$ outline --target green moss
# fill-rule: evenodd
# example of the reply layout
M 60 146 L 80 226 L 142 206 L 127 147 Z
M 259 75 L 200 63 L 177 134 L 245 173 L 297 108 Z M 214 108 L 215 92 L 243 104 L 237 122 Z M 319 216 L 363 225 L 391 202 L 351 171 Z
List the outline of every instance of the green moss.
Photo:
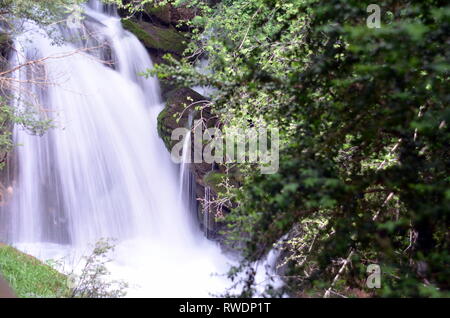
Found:
M 123 27 L 132 33 L 148 48 L 174 53 L 181 56 L 186 48 L 186 38 L 179 32 L 172 28 L 165 28 L 144 22 L 135 22 L 128 19 L 122 19 Z
M 25 254 L 10 246 L 0 245 L 0 273 L 10 285 L 18 297 L 55 297 L 67 294 L 69 290 L 67 286 L 67 277 L 32 256 Z

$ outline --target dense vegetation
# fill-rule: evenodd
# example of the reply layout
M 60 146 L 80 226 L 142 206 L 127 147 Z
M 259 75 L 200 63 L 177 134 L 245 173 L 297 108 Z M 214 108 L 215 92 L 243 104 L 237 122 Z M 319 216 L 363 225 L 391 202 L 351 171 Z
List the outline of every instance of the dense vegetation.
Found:
M 263 175 L 249 165 L 237 165 L 244 177 L 236 181 L 231 173 L 217 200 L 228 203 L 230 210 L 227 221 L 231 228 L 228 237 L 242 241 L 245 236 L 244 252 L 246 257 L 238 271 L 247 272 L 245 296 L 254 292 L 252 262 L 263 257 L 275 244 L 281 245 L 285 259 L 284 274 L 289 295 L 394 296 L 448 296 L 450 276 L 449 267 L 450 160 L 450 134 L 448 125 L 450 118 L 448 77 L 449 73 L 450 7 L 443 1 L 377 1 L 381 9 L 381 28 L 370 28 L 365 24 L 369 14 L 366 10 L 371 1 L 333 0 L 327 1 L 305 0 L 236 0 L 203 7 L 203 15 L 189 22 L 197 30 L 186 59 L 180 61 L 168 58 L 171 66 L 159 65 L 157 71 L 160 78 L 191 86 L 199 85 L 212 86 L 219 90 L 208 105 L 220 119 L 220 127 L 225 130 L 251 126 L 279 127 L 281 135 L 280 171 L 272 175 Z M 366 269 L 369 264 L 379 264 L 382 272 L 381 289 L 366 289 Z M 193 57 L 208 57 L 210 73 L 196 73 Z

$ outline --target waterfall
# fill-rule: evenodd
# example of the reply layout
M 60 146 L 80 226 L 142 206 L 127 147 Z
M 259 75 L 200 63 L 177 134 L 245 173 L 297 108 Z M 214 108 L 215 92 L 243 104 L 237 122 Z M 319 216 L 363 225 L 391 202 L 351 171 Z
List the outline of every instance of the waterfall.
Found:
M 42 108 L 34 115 L 42 119 L 51 119 L 55 127 L 41 136 L 32 135 L 17 124 L 12 135 L 16 146 L 9 173 L 12 196 L 9 202 L 1 208 L 0 241 L 6 241 L 42 259 L 69 255 L 75 251 L 86 251 L 86 247 L 104 237 L 118 239 L 113 262 L 110 268 L 115 278 L 124 279 L 134 288 L 128 293 L 132 296 L 208 296 L 210 292 L 220 293 L 225 287 L 224 278 L 211 276 L 212 273 L 222 273 L 228 269 L 227 260 L 215 244 L 205 239 L 193 220 L 189 201 L 180 196 L 179 174 L 157 133 L 157 114 L 163 109 L 157 80 L 153 78 L 146 79 L 136 74 L 152 67 L 151 58 L 137 38 L 122 28 L 120 18 L 113 14 L 105 13 L 99 2 L 91 0 L 85 11 L 84 28 L 62 26 L 58 31 L 65 40 L 58 44 L 32 22 L 24 22 L 24 27 L 29 31 L 15 38 L 15 52 L 9 61 L 13 65 L 19 65 L 35 59 L 49 57 L 43 65 L 35 64 L 19 69 L 13 76 L 20 85 L 15 91 L 14 106 L 17 110 L 33 107 Z

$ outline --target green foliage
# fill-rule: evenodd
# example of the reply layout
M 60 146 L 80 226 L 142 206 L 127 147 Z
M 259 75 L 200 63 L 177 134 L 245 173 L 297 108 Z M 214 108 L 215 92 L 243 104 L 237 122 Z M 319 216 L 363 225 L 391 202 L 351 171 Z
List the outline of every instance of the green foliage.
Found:
M 4 168 L 4 162 L 7 154 L 14 146 L 11 139 L 11 131 L 14 124 L 20 125 L 30 133 L 40 135 L 44 133 L 47 129 L 51 127 L 51 122 L 47 117 L 45 113 L 39 110 L 41 105 L 34 105 L 24 100 L 23 96 L 15 97 L 11 92 L 16 86 L 14 82 L 10 77 L 10 72 L 7 59 L 12 45 L 11 40 L 17 35 L 25 31 L 20 21 L 24 19 L 30 20 L 45 28 L 51 36 L 54 24 L 65 20 L 66 15 L 73 10 L 74 6 L 86 2 L 81 0 L 46 0 L 42 1 L 22 0 L 5 0 L 0 3 L 0 81 L 1 85 L 0 94 L 0 169 Z M 10 105 L 18 101 L 23 103 L 22 109 L 13 109 Z
M 0 273 L 8 282 L 18 297 L 58 297 L 60 294 L 68 292 L 67 281 L 67 277 L 53 269 L 48 265 L 41 262 L 32 256 L 24 254 L 13 248 L 8 246 L 0 246 Z
M 382 9 L 382 28 L 373 30 L 366 26 L 368 1 L 338 0 L 323 1 L 309 0 L 238 0 L 221 2 L 190 23 L 198 29 L 188 51 L 195 59 L 178 61 L 168 56 L 168 65 L 157 65 L 156 72 L 159 77 L 184 86 L 211 86 L 219 89 L 212 101 L 212 111 L 219 116 L 223 129 L 276 126 L 280 129 L 281 142 L 280 169 L 277 174 L 263 175 L 245 164 L 238 167 L 245 177 L 239 185 L 230 189 L 234 201 L 228 223 L 233 225 L 228 236 L 244 242 L 246 258 L 241 268 L 244 272 L 251 262 L 264 256 L 282 236 L 288 234 L 288 241 L 282 244 L 287 251 L 287 291 L 294 296 L 309 291 L 321 296 L 330 287 L 343 260 L 354 250 L 350 264 L 333 288 L 336 293 L 348 295 L 360 294 L 382 296 L 415 296 L 432 297 L 448 295 L 450 274 L 447 264 L 449 260 L 450 156 L 449 52 L 444 46 L 449 40 L 450 7 L 443 1 L 381 1 L 377 3 Z M 370 290 L 365 287 L 366 265 L 379 263 L 382 273 L 382 289 Z M 202 56 L 208 58 L 210 72 L 197 72 L 194 61 Z M 253 294 L 252 270 L 244 295 Z M 324 226 L 320 228 L 304 225 L 319 220 Z
M 48 26 L 54 23 L 65 19 L 66 14 L 73 10 L 74 6 L 84 3 L 87 0 L 42 0 L 38 1 L 30 0 L 3 0 L 0 4 L 0 21 L 10 34 L 19 33 L 23 32 L 21 25 L 16 23 L 19 19 L 28 19 L 33 21 L 42 26 Z
M 158 27 L 154 25 L 143 22 L 134 22 L 128 19 L 122 19 L 123 27 L 132 33 L 147 47 L 153 49 L 157 49 L 182 55 L 182 54 L 186 47 L 185 43 L 186 39 L 182 34 L 174 29 L 170 28 L 166 28 Z

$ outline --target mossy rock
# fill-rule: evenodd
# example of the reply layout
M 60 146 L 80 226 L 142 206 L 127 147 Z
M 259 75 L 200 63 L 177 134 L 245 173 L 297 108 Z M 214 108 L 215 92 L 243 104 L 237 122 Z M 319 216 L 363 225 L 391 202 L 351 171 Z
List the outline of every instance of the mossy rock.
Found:
M 215 235 L 216 237 L 217 225 L 215 214 L 211 213 L 205 218 L 205 212 L 203 204 L 199 204 L 198 206 L 197 213 L 197 218 L 200 225 L 203 231 L 208 230 L 208 237 L 213 239 Z
M 41 261 L 10 246 L 0 244 L 0 273 L 11 287 L 18 297 L 57 297 L 67 295 L 70 291 L 67 285 L 67 277 Z
M 158 133 L 163 140 L 169 152 L 178 141 L 171 141 L 172 131 L 177 128 L 187 127 L 189 114 L 189 110 L 184 109 L 191 104 L 205 99 L 204 97 L 193 90 L 189 88 L 177 88 L 166 94 L 166 106 L 158 116 Z
M 155 17 L 160 21 L 166 24 L 170 24 L 171 22 L 171 9 L 170 5 L 166 5 L 156 6 L 153 4 L 146 4 L 144 8 L 145 14 L 146 12 L 149 16 L 153 16 Z
M 218 172 L 214 171 L 209 171 L 203 178 L 203 180 L 206 186 L 210 187 L 214 192 L 218 194 L 223 192 L 227 190 L 226 189 L 222 183 L 225 181 L 226 177 L 227 176 L 223 173 Z
M 134 34 L 143 44 L 147 49 L 160 51 L 169 53 L 173 53 L 181 57 L 187 46 L 186 44 L 187 38 L 181 33 L 171 27 L 166 28 L 142 21 L 142 22 L 133 21 L 129 19 L 122 19 L 122 23 L 124 28 Z
M 166 147 L 168 151 L 171 151 L 172 145 L 171 137 L 171 133 L 169 129 L 167 128 L 166 123 L 169 119 L 168 111 L 165 107 L 160 113 L 158 116 L 157 121 L 157 127 L 158 133 L 161 139 L 163 140 Z

